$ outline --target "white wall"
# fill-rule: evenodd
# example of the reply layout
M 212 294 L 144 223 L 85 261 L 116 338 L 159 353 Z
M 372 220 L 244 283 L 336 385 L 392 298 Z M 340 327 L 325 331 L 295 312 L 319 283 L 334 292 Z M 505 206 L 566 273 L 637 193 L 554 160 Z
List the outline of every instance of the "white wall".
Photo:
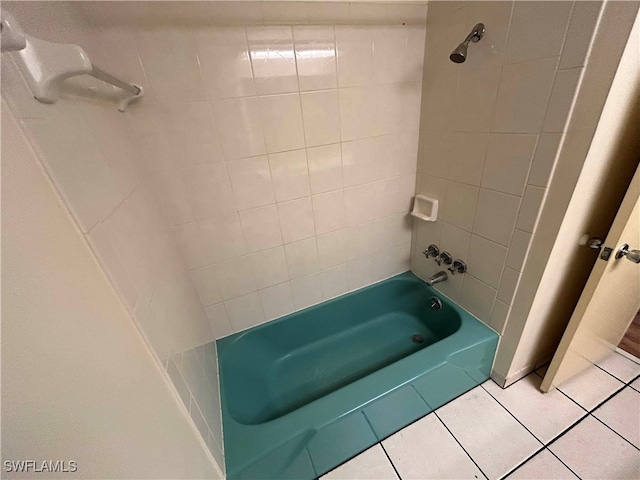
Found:
M 468 273 L 452 277 L 435 287 L 500 333 L 504 331 L 518 286 L 530 243 L 535 236 L 538 216 L 552 173 L 557 152 L 565 130 L 565 124 L 584 64 L 591 34 L 598 17 L 601 2 L 434 2 L 429 4 L 427 31 L 417 191 L 437 198 L 440 202 L 439 221 L 432 223 L 415 221 L 411 269 L 424 279 L 440 269 L 432 259 L 426 260 L 421 252 L 432 242 L 468 264 Z M 470 44 L 466 63 L 453 64 L 448 55 L 478 21 L 486 24 L 486 35 L 480 42 Z
M 90 77 L 74 79 L 65 84 L 64 96 L 55 105 L 44 105 L 35 101 L 10 55 L 2 54 L 2 96 L 7 102 L 38 157 L 97 257 L 133 320 L 161 363 L 169 368 L 168 358 L 181 359 L 182 354 L 213 340 L 214 336 L 199 301 L 198 296 L 171 231 L 166 224 L 152 192 L 152 186 L 147 177 L 139 142 L 127 121 L 127 116 L 118 112 L 114 100 L 117 91 Z M 119 46 L 89 25 L 74 5 L 61 2 L 4 2 L 3 7 L 13 12 L 27 33 L 52 42 L 69 42 L 78 44 L 87 50 L 93 62 L 127 79 L 138 77 L 135 63 L 128 56 L 119 57 Z M 223 465 L 221 425 L 215 347 L 211 344 L 213 365 L 195 367 L 188 362 L 174 364 L 178 369 L 178 377 L 172 367 L 169 372 L 175 380 L 181 376 L 190 379 L 186 404 L 219 463 Z M 200 412 L 207 413 L 204 424 Z M 207 395 L 194 395 L 203 391 Z
M 407 216 L 414 193 L 424 36 L 424 25 L 380 26 L 317 25 L 220 27 L 215 4 L 189 4 L 177 15 L 162 14 L 176 6 L 132 4 L 126 20 L 118 4 L 101 3 L 84 6 L 85 15 L 102 29 L 101 37 L 120 54 L 119 64 L 138 65 L 131 75 L 142 80 L 149 94 L 128 113 L 161 208 L 175 236 L 216 337 L 224 336 L 309 306 L 409 269 L 411 226 Z M 290 6 L 305 17 L 283 17 L 281 9 L 277 21 L 334 23 L 308 7 Z M 250 17 L 240 15 L 229 23 L 252 22 Z M 271 23 L 274 19 L 265 14 L 256 23 Z
M 86 235 L 122 297 L 127 308 L 134 316 L 159 357 L 164 360 L 170 355 L 212 340 L 211 331 L 198 304 L 196 295 L 171 234 L 164 223 L 146 180 L 136 140 L 123 115 L 116 110 L 112 101 L 105 100 L 102 92 L 109 92 L 105 84 L 90 77 L 79 78 L 75 83 L 71 81 L 60 101 L 53 105 L 40 104 L 34 100 L 10 56 L 3 55 L 3 94 L 33 145 L 48 173 L 68 205 L 82 232 Z M 5 2 L 2 7 L 14 12 L 28 33 L 53 42 L 72 42 L 83 45 L 97 65 L 108 63 L 113 57 L 112 46 L 102 42 L 100 36 L 77 13 L 74 7 L 64 3 L 49 2 L 17 3 Z
M 25 460 L 77 461 L 78 472 L 74 474 L 8 473 L 3 469 L 2 478 L 69 478 L 223 478 L 162 371 L 98 264 L 86 242 L 22 134 L 7 105 L 2 103 L 2 461 Z

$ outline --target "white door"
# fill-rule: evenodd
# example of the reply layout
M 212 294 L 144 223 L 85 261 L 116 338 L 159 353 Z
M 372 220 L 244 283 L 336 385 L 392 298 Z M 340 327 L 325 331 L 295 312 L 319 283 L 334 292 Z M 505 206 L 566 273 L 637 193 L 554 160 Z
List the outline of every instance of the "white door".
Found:
M 558 386 L 613 351 L 621 340 L 640 307 L 640 244 L 640 166 L 639 166 L 620 207 L 601 251 L 572 316 L 545 376 L 540 388 L 545 392 Z M 629 253 L 623 256 L 621 248 L 627 243 Z M 607 249 L 611 249 L 609 259 L 605 260 Z

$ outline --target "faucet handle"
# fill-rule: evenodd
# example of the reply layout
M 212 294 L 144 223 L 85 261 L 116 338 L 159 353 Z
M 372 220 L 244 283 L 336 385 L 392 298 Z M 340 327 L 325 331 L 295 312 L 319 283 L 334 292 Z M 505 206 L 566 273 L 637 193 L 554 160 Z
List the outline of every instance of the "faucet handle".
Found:
M 466 263 L 461 260 L 457 259 L 456 259 L 451 266 L 448 267 L 448 269 L 451 273 L 453 275 L 456 273 L 464 273 L 467 271 L 467 267 Z
M 427 248 L 427 249 L 423 251 L 423 253 L 427 259 L 430 257 L 436 257 L 440 254 L 439 249 L 435 244 L 430 244 Z
M 436 261 L 438 265 L 442 265 L 440 264 L 443 263 L 446 265 L 451 265 L 453 258 L 449 252 L 443 251 L 443 253 L 442 251 L 437 259 L 436 257 Z

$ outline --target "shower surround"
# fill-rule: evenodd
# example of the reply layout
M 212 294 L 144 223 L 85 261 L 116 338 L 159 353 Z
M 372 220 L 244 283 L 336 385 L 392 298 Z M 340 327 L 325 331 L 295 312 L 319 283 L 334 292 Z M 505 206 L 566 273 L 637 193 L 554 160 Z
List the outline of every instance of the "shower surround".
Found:
M 120 78 L 142 85 L 147 95 L 121 115 L 112 100 L 119 92 L 92 78 L 77 78 L 66 82 L 61 100 L 52 106 L 35 103 L 11 56 L 2 55 L 2 93 L 134 321 L 170 377 L 187 410 L 219 466 L 224 470 L 224 461 L 215 344 L 210 341 L 359 288 L 409 269 L 412 227 L 407 215 L 415 189 L 426 7 L 403 9 L 402 16 L 378 18 L 376 22 L 393 21 L 396 25 L 348 25 L 351 20 L 370 23 L 365 9 L 356 8 L 340 25 L 215 25 L 208 9 L 217 7 L 214 3 L 84 2 L 39 2 L 31 4 L 3 2 L 28 32 L 48 41 L 76 43 L 85 48 L 93 62 Z
M 587 57 L 590 40 L 603 2 L 487 2 L 430 2 L 428 12 L 417 191 L 438 199 L 442 213 L 435 223 L 417 222 L 414 232 L 411 270 L 425 280 L 440 268 L 432 261 L 426 261 L 420 252 L 432 242 L 468 264 L 466 275 L 456 275 L 435 287 L 501 334 L 505 329 L 527 255 L 565 131 L 572 104 Z M 486 33 L 480 41 L 470 45 L 465 63 L 455 64 L 449 58 L 451 52 L 478 21 L 486 25 Z M 536 289 L 538 285 L 523 285 L 526 290 Z
M 215 334 L 218 338 L 270 320 L 407 270 L 410 252 L 411 224 L 406 215 L 414 193 L 424 38 L 424 26 L 256 26 L 246 27 L 176 29 L 172 28 L 146 29 L 132 35 L 157 103 L 146 101 L 131 110 L 131 127 L 147 144 L 149 177 L 169 222 Z M 164 70 L 169 64 L 181 74 L 170 79 Z
M 125 31 L 107 28 L 104 34 L 115 41 L 134 42 L 153 96 L 130 108 L 130 127 L 141 143 L 148 181 L 177 243 L 214 335 L 217 339 L 409 270 L 411 223 L 407 216 L 415 189 L 424 35 L 424 26 L 241 26 L 233 27 L 159 27 Z M 182 385 L 209 384 L 196 375 L 198 351 L 179 353 L 168 359 L 169 371 L 187 406 L 190 396 Z M 204 418 L 220 410 L 216 387 L 216 396 Z M 194 367 L 181 368 L 188 359 Z

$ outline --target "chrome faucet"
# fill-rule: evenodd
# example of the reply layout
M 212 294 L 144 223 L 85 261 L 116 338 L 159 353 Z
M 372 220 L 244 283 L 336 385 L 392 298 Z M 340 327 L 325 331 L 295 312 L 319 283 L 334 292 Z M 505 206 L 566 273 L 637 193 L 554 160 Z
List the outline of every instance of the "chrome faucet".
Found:
M 443 262 L 445 265 L 449 265 L 453 262 L 453 258 L 449 252 L 443 251 L 442 251 L 439 256 L 435 259 L 436 263 L 440 266 Z
M 436 257 L 437 260 L 437 258 L 440 253 L 439 248 L 434 244 L 430 244 L 427 249 L 422 252 L 425 256 L 427 259 L 431 257 Z
M 448 274 L 444 271 L 439 271 L 433 275 L 428 278 L 427 283 L 430 286 L 446 281 L 448 277 Z
M 461 260 L 457 259 L 456 260 L 452 262 L 454 263 L 448 267 L 448 269 L 451 273 L 453 275 L 457 273 L 464 273 L 467 271 L 467 267 L 466 263 Z

